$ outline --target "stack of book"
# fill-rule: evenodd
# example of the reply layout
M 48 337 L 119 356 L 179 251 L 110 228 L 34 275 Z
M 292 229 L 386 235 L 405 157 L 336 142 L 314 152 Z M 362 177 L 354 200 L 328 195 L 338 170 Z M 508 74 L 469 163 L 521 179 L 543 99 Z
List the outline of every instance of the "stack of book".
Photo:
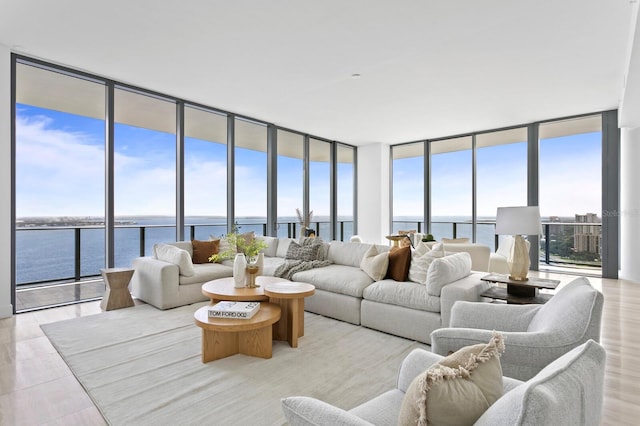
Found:
M 260 307 L 260 302 L 250 302 L 228 301 L 222 301 L 208 308 L 208 317 L 213 318 L 229 318 L 250 319 L 257 313 Z

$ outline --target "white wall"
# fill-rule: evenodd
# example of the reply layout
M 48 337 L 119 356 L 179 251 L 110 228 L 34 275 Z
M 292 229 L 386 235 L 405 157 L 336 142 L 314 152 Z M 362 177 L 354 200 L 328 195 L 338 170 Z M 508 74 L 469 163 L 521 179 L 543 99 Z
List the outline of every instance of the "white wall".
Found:
M 11 187 L 11 158 L 10 117 L 11 106 L 10 101 L 10 63 L 10 50 L 5 46 L 0 44 L 0 201 L 0 248 L 0 318 L 11 316 L 13 311 L 11 301 L 11 205 L 10 201 Z
M 633 129 L 622 129 L 621 140 L 621 168 L 620 172 L 621 184 L 620 240 L 620 278 L 640 283 L 640 263 L 637 256 L 640 251 L 640 184 L 640 169 L 638 165 L 640 161 L 640 127 Z
M 390 242 L 384 238 L 389 232 L 389 208 L 390 204 L 389 183 L 389 161 L 390 149 L 389 145 L 377 143 L 358 147 L 358 198 L 358 233 L 362 238 L 364 242 L 387 244 Z
M 640 262 L 638 262 L 638 253 L 640 253 L 640 184 L 640 169 L 638 165 L 640 161 L 640 17 L 636 3 L 631 18 L 631 29 L 629 41 L 625 85 L 622 95 L 619 112 L 619 124 L 621 128 L 620 163 L 620 264 L 620 278 L 640 283 Z

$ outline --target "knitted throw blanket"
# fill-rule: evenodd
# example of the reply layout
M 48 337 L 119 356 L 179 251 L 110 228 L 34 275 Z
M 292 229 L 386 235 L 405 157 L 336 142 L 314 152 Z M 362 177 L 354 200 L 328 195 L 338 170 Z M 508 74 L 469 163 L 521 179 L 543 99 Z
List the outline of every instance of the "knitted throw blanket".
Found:
M 324 261 L 316 260 L 310 261 L 302 260 L 286 259 L 284 263 L 277 268 L 274 273 L 274 276 L 286 279 L 290 281 L 295 273 L 312 269 L 331 265 L 333 262 L 325 260 Z

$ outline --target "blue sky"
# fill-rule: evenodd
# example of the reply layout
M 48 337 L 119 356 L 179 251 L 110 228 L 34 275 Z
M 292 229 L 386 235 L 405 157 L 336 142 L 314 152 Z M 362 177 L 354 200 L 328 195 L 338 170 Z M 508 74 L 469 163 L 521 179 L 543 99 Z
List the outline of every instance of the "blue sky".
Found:
M 104 216 L 104 121 L 25 105 L 17 105 L 17 216 Z M 175 215 L 175 135 L 121 124 L 115 124 L 115 210 L 117 216 L 136 215 Z M 226 144 L 185 138 L 185 216 L 226 216 Z M 235 158 L 236 196 L 235 202 L 236 216 L 266 216 L 267 162 L 266 153 L 238 147 Z M 295 208 L 302 208 L 302 160 L 279 157 L 278 209 L 281 216 L 296 216 Z M 311 207 L 317 217 L 329 214 L 329 166 L 325 163 L 311 163 Z M 341 190 L 338 203 L 339 214 L 349 214 L 352 208 L 352 166 L 340 165 L 338 186 Z
M 104 123 L 100 120 L 24 105 L 17 105 L 17 216 L 102 216 L 104 212 Z M 173 215 L 175 211 L 175 136 L 167 133 L 117 124 L 115 130 L 115 208 L 117 216 L 138 215 Z M 542 215 L 572 216 L 576 213 L 600 212 L 600 133 L 591 133 L 540 141 L 540 205 Z M 526 143 L 515 143 L 479 149 L 477 153 L 478 215 L 492 217 L 498 206 L 526 205 Z M 185 216 L 224 216 L 226 212 L 226 145 L 187 138 L 185 144 Z M 471 152 L 467 150 L 436 155 L 432 159 L 432 216 L 471 216 Z M 236 153 L 236 216 L 266 216 L 266 153 L 239 148 Z M 394 216 L 421 216 L 423 207 L 424 175 L 422 156 L 395 161 L 393 173 Z M 302 208 L 302 160 L 281 157 L 278 166 L 278 216 L 295 216 L 295 208 Z M 329 168 L 327 163 L 311 163 L 311 208 L 317 216 L 329 216 Z M 339 216 L 352 212 L 352 169 L 350 165 L 338 164 Z
M 577 213 L 595 212 L 601 214 L 601 136 L 599 132 L 540 140 L 539 176 L 541 216 L 572 216 Z M 526 144 L 523 142 L 477 149 L 477 209 L 479 217 L 495 217 L 496 207 L 526 205 L 526 175 L 527 159 Z M 432 216 L 471 216 L 472 201 L 471 150 L 434 155 L 431 160 Z M 423 200 L 422 201 L 424 168 L 422 156 L 394 161 L 393 177 L 394 181 L 394 216 L 422 216 Z

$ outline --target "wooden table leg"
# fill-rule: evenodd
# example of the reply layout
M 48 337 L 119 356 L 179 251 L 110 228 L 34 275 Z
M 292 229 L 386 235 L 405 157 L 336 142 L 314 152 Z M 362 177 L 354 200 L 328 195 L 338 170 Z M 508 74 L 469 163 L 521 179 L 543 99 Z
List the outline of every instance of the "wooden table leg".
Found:
M 205 363 L 230 356 L 239 353 L 239 337 L 237 332 L 222 332 L 207 330 L 203 329 L 202 336 L 202 362 Z

